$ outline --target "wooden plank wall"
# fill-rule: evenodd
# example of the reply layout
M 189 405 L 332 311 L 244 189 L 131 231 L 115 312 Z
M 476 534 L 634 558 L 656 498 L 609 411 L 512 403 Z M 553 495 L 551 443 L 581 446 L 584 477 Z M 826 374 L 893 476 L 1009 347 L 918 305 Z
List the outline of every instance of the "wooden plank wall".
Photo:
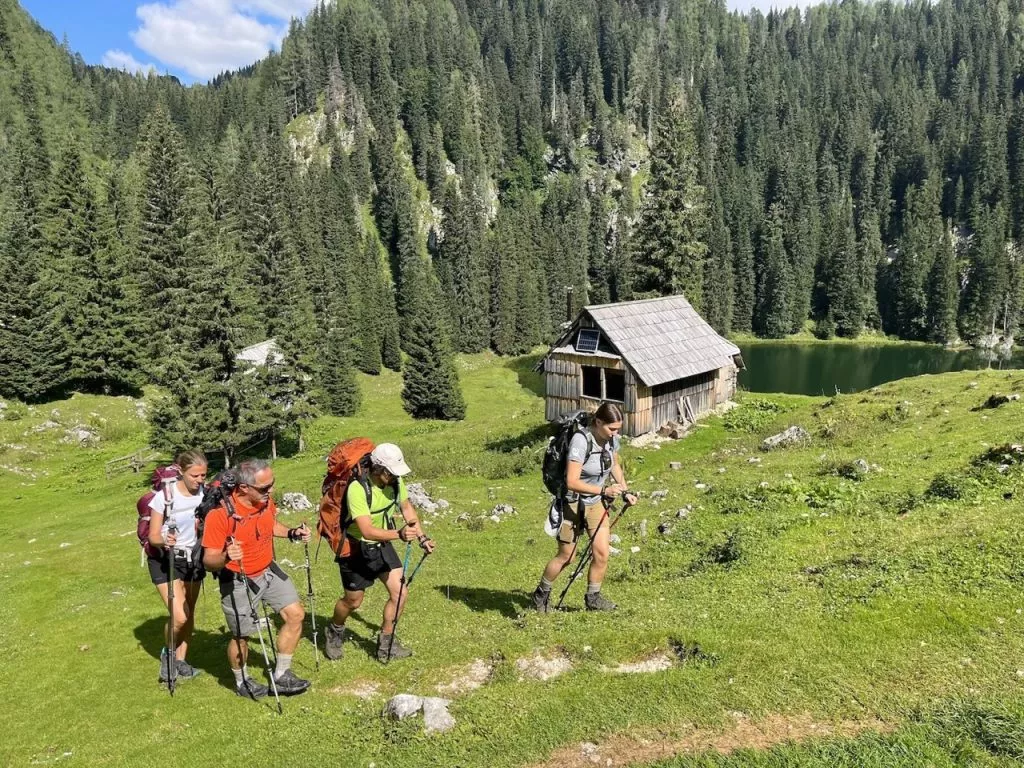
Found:
M 630 437 L 638 436 L 657 429 L 670 420 L 682 421 L 679 404 L 681 398 L 688 397 L 694 413 L 699 416 L 735 395 L 737 372 L 735 365 L 728 365 L 718 370 L 674 382 L 670 385 L 658 387 L 657 395 L 640 381 L 621 359 L 603 358 L 566 353 L 548 356 L 544 362 L 545 388 L 545 417 L 549 422 L 579 410 L 594 411 L 599 404 L 598 400 L 582 397 L 582 364 L 625 371 L 625 390 L 623 434 Z
M 688 397 L 694 414 L 699 415 L 714 408 L 715 404 L 718 378 L 717 370 L 680 380 L 659 388 L 653 399 L 651 429 L 658 429 L 669 421 L 682 421 L 683 417 L 679 405 L 681 399 Z

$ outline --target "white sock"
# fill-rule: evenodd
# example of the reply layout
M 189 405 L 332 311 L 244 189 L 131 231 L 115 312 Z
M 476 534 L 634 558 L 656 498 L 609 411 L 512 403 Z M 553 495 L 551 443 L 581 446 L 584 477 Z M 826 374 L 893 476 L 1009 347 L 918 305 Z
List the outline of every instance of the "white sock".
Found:
M 236 687 L 240 687 L 242 684 L 246 676 L 246 672 L 245 668 L 240 669 L 236 669 L 232 668 L 232 672 L 235 678 L 236 683 Z
M 274 675 L 277 679 L 290 668 L 293 656 L 278 653 L 278 657 Z

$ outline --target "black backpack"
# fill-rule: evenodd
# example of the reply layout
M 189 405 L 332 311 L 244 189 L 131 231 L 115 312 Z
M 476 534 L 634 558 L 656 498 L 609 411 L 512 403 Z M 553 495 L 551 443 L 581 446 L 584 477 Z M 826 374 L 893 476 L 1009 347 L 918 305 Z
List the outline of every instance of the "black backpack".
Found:
M 584 431 L 590 424 L 590 414 L 584 411 L 580 411 L 573 414 L 564 416 L 558 420 L 555 434 L 550 439 L 543 458 L 542 475 L 544 484 L 549 493 L 560 499 L 566 495 L 566 477 L 567 457 L 571 440 L 576 433 Z

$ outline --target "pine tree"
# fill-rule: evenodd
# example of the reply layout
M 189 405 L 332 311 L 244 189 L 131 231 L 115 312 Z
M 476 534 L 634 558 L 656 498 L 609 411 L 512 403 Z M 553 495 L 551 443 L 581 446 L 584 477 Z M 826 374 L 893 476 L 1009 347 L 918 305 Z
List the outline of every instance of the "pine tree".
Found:
M 459 420 L 465 418 L 465 407 L 445 322 L 440 313 L 441 302 L 439 288 L 428 264 L 421 259 L 406 263 L 406 276 L 403 281 L 404 289 L 402 298 L 405 308 L 404 329 L 401 343 L 409 359 L 403 369 L 402 401 L 406 411 L 416 418 Z
M 385 334 L 381 319 L 382 312 L 389 288 L 385 282 L 379 254 L 380 247 L 375 237 L 367 235 L 360 250 L 358 290 L 358 344 L 356 365 L 362 372 L 373 375 L 380 374 L 382 367 L 382 352 Z
M 698 183 L 696 168 L 696 143 L 692 127 L 681 106 L 677 105 L 667 109 L 659 123 L 657 139 L 652 151 L 650 180 L 647 189 L 649 197 L 644 206 L 633 239 L 636 274 L 634 288 L 636 295 L 658 295 L 683 294 L 699 312 L 703 306 L 702 283 L 704 276 L 704 263 L 707 258 L 709 231 L 704 188 Z
M 49 311 L 50 305 L 42 294 L 43 255 L 32 234 L 38 231 L 34 217 L 42 215 L 30 199 L 30 188 L 20 184 L 3 184 L 9 195 L 0 194 L 0 282 L 3 286 L 0 296 L 0 396 L 29 400 L 40 399 L 55 388 L 63 374 L 58 358 L 59 344 L 57 328 Z
M 923 186 L 910 188 L 907 193 L 906 212 L 904 220 L 904 233 L 900 241 L 899 252 L 890 267 L 895 327 L 901 338 L 924 339 L 928 337 L 926 285 L 927 277 L 937 256 L 942 250 L 943 230 L 939 209 L 938 188 L 932 179 Z
M 324 411 L 335 416 L 351 416 L 357 412 L 361 403 L 361 393 L 356 373 L 355 359 L 356 349 L 352 342 L 352 337 L 340 322 L 336 322 L 327 329 L 320 353 L 320 361 Z M 334 308 L 331 314 L 336 318 L 346 315 L 345 309 Z
M 957 340 L 957 325 L 958 289 L 956 257 L 948 225 L 944 232 L 941 250 L 937 253 L 929 275 L 927 298 L 928 305 L 927 316 L 930 341 L 947 344 Z
M 758 271 L 759 278 L 756 290 L 755 329 L 761 335 L 771 338 L 781 338 L 790 331 L 789 295 L 791 288 L 788 259 L 785 252 L 783 238 L 783 218 L 781 204 L 775 203 L 770 208 L 763 227 L 760 254 L 761 267 Z
M 1008 319 L 1004 317 L 1005 299 L 1010 286 L 1009 264 L 1004 236 L 1005 220 L 1004 210 L 1001 204 L 992 209 L 976 208 L 972 217 L 974 233 L 968 255 L 969 263 L 966 285 L 962 294 L 959 321 L 961 334 L 968 339 L 977 341 L 983 337 L 999 335 Z
M 190 289 L 193 280 L 189 272 L 195 265 L 190 261 L 189 244 L 191 226 L 188 195 L 193 180 L 180 137 L 170 121 L 168 113 L 161 105 L 147 118 L 140 144 L 143 172 L 139 240 L 140 282 L 146 313 L 142 319 L 142 331 L 149 340 L 144 357 L 152 377 L 159 383 L 170 383 L 172 374 L 165 358 L 180 342 L 179 323 L 193 301 Z
M 837 335 L 854 339 L 863 329 L 864 317 L 859 269 L 860 265 L 854 229 L 852 199 L 848 193 L 844 193 L 842 202 L 837 206 L 833 216 L 830 241 L 831 253 L 827 256 L 831 263 L 827 290 L 828 300 L 828 317 Z
M 704 317 L 713 328 L 720 333 L 727 334 L 731 330 L 734 305 L 733 266 L 733 249 L 730 232 L 724 220 L 721 197 L 716 190 L 712 198 L 713 202 L 711 210 L 711 230 L 708 253 L 705 263 L 704 283 L 702 291 L 704 306 Z
M 754 251 L 750 235 L 748 217 L 742 213 L 739 218 L 737 235 L 734 241 L 735 247 L 734 274 L 734 293 L 732 329 L 737 332 L 752 332 L 755 309 L 755 266 Z
M 488 346 L 488 281 L 484 263 L 482 226 L 477 211 L 478 202 L 472 187 L 467 182 L 463 193 L 453 184 L 447 185 L 443 207 L 445 237 L 440 246 L 437 263 L 438 274 L 444 273 L 446 277 L 441 280 L 442 288 L 449 301 L 453 337 L 458 350 L 464 352 L 480 352 Z
M 47 204 L 44 231 L 48 267 L 43 288 L 47 303 L 52 307 L 55 329 L 59 329 L 60 350 L 54 359 L 64 370 L 64 382 L 95 391 L 132 389 L 141 383 L 133 337 L 130 332 L 136 318 L 130 314 L 130 306 L 122 284 L 123 259 L 120 255 L 112 218 L 86 178 L 79 146 L 71 136 L 56 173 L 50 199 Z

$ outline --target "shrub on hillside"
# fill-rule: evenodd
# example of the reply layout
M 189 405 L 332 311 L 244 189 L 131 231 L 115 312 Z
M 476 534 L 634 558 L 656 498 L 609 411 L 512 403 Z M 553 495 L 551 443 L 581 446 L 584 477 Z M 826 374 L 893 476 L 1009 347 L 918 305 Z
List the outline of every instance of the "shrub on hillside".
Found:
M 943 472 L 936 475 L 931 482 L 926 492 L 927 496 L 934 499 L 959 500 L 966 498 L 970 492 L 972 483 L 967 477 L 955 472 Z
M 759 431 L 774 419 L 776 415 L 785 411 L 780 405 L 772 401 L 760 399 L 747 399 L 739 406 L 729 411 L 723 418 L 723 424 L 727 430 L 751 433 Z

